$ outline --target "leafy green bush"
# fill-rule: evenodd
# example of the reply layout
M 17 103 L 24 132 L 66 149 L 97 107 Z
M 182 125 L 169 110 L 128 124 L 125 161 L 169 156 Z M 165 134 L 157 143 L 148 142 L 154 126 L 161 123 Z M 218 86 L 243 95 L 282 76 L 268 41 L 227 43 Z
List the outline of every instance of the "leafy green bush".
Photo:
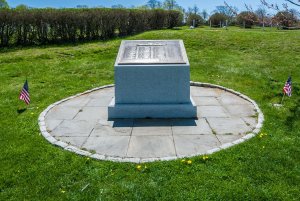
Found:
M 172 28 L 181 25 L 182 19 L 182 15 L 179 11 L 151 10 L 127 9 L 109 9 L 105 8 L 79 9 L 25 9 L 1 9 L 0 16 L 0 46 L 41 44 L 71 42 L 102 39 L 103 40 L 118 36 L 123 36 L 141 32 L 146 30 L 168 28 Z

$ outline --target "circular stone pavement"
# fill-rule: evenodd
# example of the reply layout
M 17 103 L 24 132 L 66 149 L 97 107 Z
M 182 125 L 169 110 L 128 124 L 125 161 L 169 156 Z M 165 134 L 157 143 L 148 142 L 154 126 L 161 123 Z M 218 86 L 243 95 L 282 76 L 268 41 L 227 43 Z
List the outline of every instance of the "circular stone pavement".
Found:
M 220 86 L 203 83 L 191 82 L 191 95 L 197 106 L 197 119 L 117 119 L 113 121 L 107 121 L 107 108 L 114 95 L 114 86 L 110 85 L 87 91 L 60 101 L 49 106 L 39 117 L 39 123 L 42 134 L 48 141 L 67 150 L 83 155 L 98 159 L 125 162 L 149 162 L 159 160 L 168 160 L 204 154 L 210 154 L 220 150 L 225 149 L 249 139 L 259 132 L 263 122 L 263 115 L 255 102 L 250 99 L 246 96 L 234 91 Z

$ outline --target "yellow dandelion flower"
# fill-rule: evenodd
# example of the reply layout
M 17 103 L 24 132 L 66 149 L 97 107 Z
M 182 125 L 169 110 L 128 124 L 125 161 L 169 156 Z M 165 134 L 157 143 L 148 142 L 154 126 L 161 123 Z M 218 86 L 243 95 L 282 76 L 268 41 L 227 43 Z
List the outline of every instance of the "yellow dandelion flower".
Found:
M 205 155 L 201 158 L 203 158 L 203 160 L 207 160 L 209 157 Z
M 187 163 L 188 164 L 192 164 L 192 160 L 188 160 Z
M 258 136 L 261 138 L 268 135 L 269 134 L 263 133 L 262 133 Z
M 142 166 L 140 165 L 139 164 L 136 168 L 139 170 L 141 170 Z

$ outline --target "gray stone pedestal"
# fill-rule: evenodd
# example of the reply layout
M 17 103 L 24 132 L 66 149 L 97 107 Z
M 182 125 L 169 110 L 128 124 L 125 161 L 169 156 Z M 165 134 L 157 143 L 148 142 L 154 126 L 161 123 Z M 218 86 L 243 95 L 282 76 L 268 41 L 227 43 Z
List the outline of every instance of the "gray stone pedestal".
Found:
M 115 66 L 115 97 L 108 106 L 108 118 L 195 118 L 197 115 L 197 108 L 190 96 L 190 67 L 182 40 L 175 40 L 171 41 L 123 41 L 121 45 Z

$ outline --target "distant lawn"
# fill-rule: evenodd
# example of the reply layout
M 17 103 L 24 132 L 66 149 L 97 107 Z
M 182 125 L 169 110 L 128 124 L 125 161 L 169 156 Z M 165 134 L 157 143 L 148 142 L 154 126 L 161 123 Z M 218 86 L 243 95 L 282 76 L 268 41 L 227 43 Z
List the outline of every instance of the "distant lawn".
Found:
M 286 31 L 270 30 L 264 31 L 260 29 L 247 30 L 229 27 L 229 30 L 207 28 L 153 31 L 140 34 L 126 39 L 183 39 L 186 47 L 191 66 L 191 80 L 217 84 L 228 87 L 243 93 L 257 101 L 265 116 L 263 132 L 269 135 L 262 138 L 257 137 L 237 146 L 210 156 L 210 160 L 204 163 L 197 157 L 192 158 L 193 163 L 189 165 L 182 164 L 180 160 L 167 162 L 157 162 L 147 164 L 149 171 L 142 173 L 136 170 L 136 164 L 90 160 L 49 144 L 40 134 L 37 122 L 38 115 L 51 103 L 86 90 L 114 82 L 113 66 L 121 39 L 112 40 L 107 42 L 96 42 L 74 45 L 2 49 L 0 53 L 0 98 L 0 200 L 204 200 L 300 200 L 300 63 L 300 31 Z M 18 114 L 17 110 L 25 107 L 18 99 L 19 92 L 25 80 L 27 74 L 32 101 L 28 111 Z M 283 108 L 276 109 L 271 104 L 280 102 L 282 95 L 282 88 L 290 73 L 293 77 L 293 97 L 285 99 Z

